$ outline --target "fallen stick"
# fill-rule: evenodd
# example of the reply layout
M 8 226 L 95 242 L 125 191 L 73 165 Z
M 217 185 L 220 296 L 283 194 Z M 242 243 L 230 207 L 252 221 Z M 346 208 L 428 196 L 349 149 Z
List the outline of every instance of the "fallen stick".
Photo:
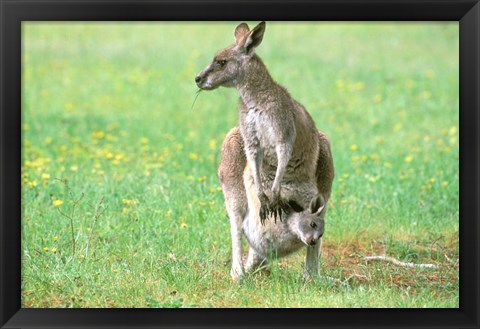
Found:
M 439 269 L 440 267 L 434 264 L 417 264 L 409 262 L 403 262 L 391 257 L 385 256 L 366 256 L 365 255 L 364 260 L 369 261 L 376 260 L 389 262 L 397 266 L 409 268 L 422 268 Z

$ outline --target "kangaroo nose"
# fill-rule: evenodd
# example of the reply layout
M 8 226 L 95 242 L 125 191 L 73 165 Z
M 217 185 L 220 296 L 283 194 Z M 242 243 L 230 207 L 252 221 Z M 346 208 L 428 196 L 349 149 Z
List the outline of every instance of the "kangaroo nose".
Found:
M 317 243 L 316 242 L 313 238 L 309 243 L 309 245 L 313 246 Z
M 199 76 L 196 76 L 195 79 L 196 84 L 197 83 L 201 81 L 203 79 Z

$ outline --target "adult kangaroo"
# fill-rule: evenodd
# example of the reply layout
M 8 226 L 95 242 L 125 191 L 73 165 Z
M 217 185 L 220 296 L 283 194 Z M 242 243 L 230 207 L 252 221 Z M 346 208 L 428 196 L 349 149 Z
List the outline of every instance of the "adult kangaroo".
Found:
M 222 147 L 222 158 L 218 173 L 222 184 L 231 224 L 233 254 L 231 275 L 235 279 L 241 277 L 243 270 L 241 251 L 242 223 L 248 213 L 248 201 L 244 180 L 244 171 L 248 169 L 253 179 L 253 187 L 259 202 L 258 213 L 262 223 L 269 217 L 282 218 L 281 213 L 287 213 L 291 210 L 289 204 L 293 201 L 304 209 L 308 209 L 310 203 L 320 192 L 326 205 L 330 195 L 334 172 L 329 142 L 325 135 L 318 131 L 312 118 L 302 105 L 293 99 L 285 88 L 275 82 L 255 50 L 262 42 L 266 24 L 262 22 L 251 30 L 246 23 L 242 23 L 235 28 L 235 44 L 218 51 L 212 62 L 196 76 L 195 81 L 198 87 L 204 90 L 211 90 L 221 86 L 236 88 L 240 95 L 239 111 L 240 115 L 240 129 L 232 130 L 226 137 Z

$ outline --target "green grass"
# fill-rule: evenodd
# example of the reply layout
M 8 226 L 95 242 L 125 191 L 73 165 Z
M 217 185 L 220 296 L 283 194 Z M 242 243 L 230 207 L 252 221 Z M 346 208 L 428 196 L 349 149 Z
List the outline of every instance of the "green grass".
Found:
M 233 42 L 234 23 L 27 23 L 23 25 L 22 190 L 22 307 L 459 307 L 458 255 L 459 191 L 458 23 L 375 24 L 327 23 L 268 23 L 263 43 L 257 50 L 275 79 L 309 110 L 319 128 L 327 133 L 331 141 L 336 173 L 325 233 L 321 272 L 322 280 L 302 281 L 303 252 L 273 263 L 269 273 L 258 273 L 235 285 L 230 279 L 230 236 L 228 220 L 216 172 L 222 140 L 231 127 L 238 125 L 237 92 L 229 88 L 200 93 L 192 109 L 196 89 L 194 78 L 219 49 Z M 406 261 L 439 264 L 440 270 L 408 269 L 381 262 L 365 262 L 362 256 L 384 254 Z

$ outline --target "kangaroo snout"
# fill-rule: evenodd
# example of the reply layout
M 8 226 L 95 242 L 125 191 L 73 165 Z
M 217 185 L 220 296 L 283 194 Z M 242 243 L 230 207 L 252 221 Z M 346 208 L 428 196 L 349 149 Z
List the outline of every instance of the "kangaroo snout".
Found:
M 321 235 L 311 237 L 309 241 L 308 240 L 308 245 L 312 246 L 316 245 L 317 242 L 322 238 L 323 234 L 319 234 Z
M 198 88 L 202 89 L 203 90 L 209 90 L 214 89 L 211 84 L 208 80 L 208 74 L 205 74 L 204 72 L 200 72 L 195 78 L 195 82 Z
M 203 89 L 209 89 L 208 86 L 205 85 L 206 75 L 201 72 L 195 78 L 195 82 L 198 88 Z
M 195 81 L 196 85 L 201 89 L 206 90 L 216 89 L 214 88 L 219 86 L 213 86 L 210 80 L 211 80 L 211 74 L 213 70 L 213 68 L 212 64 L 209 64 L 195 76 Z

